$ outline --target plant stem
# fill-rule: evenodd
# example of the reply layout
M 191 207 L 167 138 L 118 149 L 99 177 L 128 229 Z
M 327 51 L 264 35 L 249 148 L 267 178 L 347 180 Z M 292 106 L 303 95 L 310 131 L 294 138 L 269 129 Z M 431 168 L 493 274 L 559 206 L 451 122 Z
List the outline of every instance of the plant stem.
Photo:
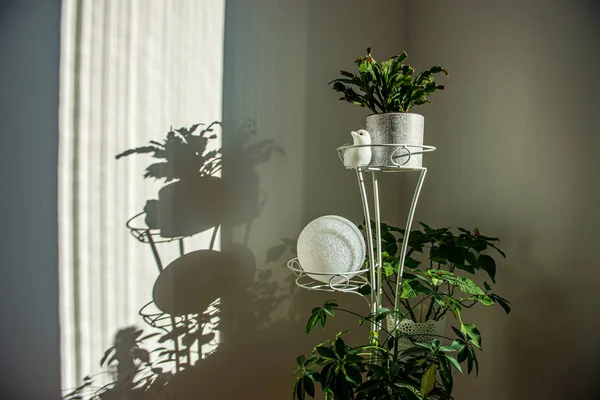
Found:
M 400 301 L 405 307 L 409 313 L 410 316 L 412 320 L 416 322 L 416 317 L 412 309 L 408 300 L 406 299 L 400 299 Z
M 352 311 L 346 309 L 340 308 L 336 308 L 336 310 L 348 313 L 358 317 L 362 319 L 363 318 L 364 318 L 363 316 Z
M 467 308 L 471 308 L 472 307 L 476 304 L 478 303 L 478 301 L 474 301 L 469 305 L 468 305 L 461 303 L 463 307 Z
M 390 281 L 386 278 L 385 281 L 388 287 L 392 293 L 394 293 L 394 289 L 393 288 L 391 285 Z M 392 306 L 393 306 L 393 300 L 388 296 L 387 292 L 384 291 L 384 293 L 386 296 L 386 297 Z
M 437 321 L 440 318 L 447 312 L 447 308 L 442 308 L 440 307 L 434 314 L 433 319 Z
M 382 288 L 382 291 L 386 298 L 388 302 L 391 306 L 389 307 L 393 307 L 393 301 L 389 294 L 388 294 L 384 288 Z M 389 284 L 388 285 L 389 287 Z
M 428 320 L 429 319 L 434 308 L 434 305 L 435 299 L 433 296 L 432 299 L 431 298 L 427 313 L 425 319 L 426 320 Z

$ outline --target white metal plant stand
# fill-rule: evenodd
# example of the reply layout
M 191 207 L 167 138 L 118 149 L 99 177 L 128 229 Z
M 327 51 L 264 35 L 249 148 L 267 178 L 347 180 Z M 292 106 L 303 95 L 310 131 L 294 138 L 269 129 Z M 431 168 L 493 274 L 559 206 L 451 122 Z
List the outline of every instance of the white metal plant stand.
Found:
M 358 294 L 367 300 L 371 313 L 376 313 L 382 306 L 383 290 L 382 286 L 383 280 L 381 242 L 381 223 L 378 174 L 384 172 L 419 172 L 419 178 L 413 196 L 407 218 L 404 237 L 402 243 L 399 262 L 399 272 L 395 290 L 394 311 L 397 311 L 401 292 L 400 288 L 410 232 L 416 207 L 420 193 L 427 171 L 426 167 L 406 167 L 412 156 L 435 151 L 435 147 L 422 145 L 396 144 L 373 144 L 369 145 L 346 145 L 337 149 L 342 163 L 344 153 L 347 149 L 363 147 L 395 147 L 396 149 L 391 153 L 388 165 L 371 165 L 355 168 L 361 196 L 364 214 L 368 256 L 368 268 L 351 273 L 352 277 L 341 274 L 309 273 L 313 275 L 321 275 L 330 276 L 329 282 L 325 283 L 312 279 L 302 268 L 297 258 L 290 260 L 287 264 L 296 276 L 296 284 L 304 289 Z M 375 239 L 370 225 L 371 215 L 365 177 L 367 173 L 371 175 L 373 190 L 373 211 L 375 226 Z M 367 285 L 371 288 L 369 298 L 361 293 L 361 289 Z M 378 333 L 377 323 L 373 322 L 371 327 L 372 333 Z

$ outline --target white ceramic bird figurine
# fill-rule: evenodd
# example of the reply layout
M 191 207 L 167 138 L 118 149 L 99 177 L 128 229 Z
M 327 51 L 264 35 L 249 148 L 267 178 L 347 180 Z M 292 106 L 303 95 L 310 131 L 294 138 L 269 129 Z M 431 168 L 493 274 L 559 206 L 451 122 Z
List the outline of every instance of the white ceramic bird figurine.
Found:
M 354 168 L 362 166 L 366 166 L 370 163 L 372 154 L 370 146 L 365 147 L 349 148 L 344 152 L 344 165 L 348 168 Z M 350 132 L 353 138 L 353 145 L 370 145 L 371 143 L 371 137 L 368 131 L 362 129 Z

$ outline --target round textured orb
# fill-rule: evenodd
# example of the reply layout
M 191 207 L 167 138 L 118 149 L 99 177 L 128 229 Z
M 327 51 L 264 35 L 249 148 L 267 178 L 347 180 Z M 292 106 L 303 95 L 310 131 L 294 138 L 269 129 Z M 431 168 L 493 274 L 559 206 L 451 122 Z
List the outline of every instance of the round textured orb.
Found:
M 307 272 L 310 277 L 318 281 L 330 284 L 343 286 L 346 282 L 356 274 L 351 273 L 360 269 L 365 259 L 366 251 L 365 241 L 358 227 L 350 221 L 342 217 L 330 215 L 320 217 L 312 221 L 302 230 L 297 243 L 298 260 L 303 270 Z M 336 274 L 345 276 L 336 276 Z

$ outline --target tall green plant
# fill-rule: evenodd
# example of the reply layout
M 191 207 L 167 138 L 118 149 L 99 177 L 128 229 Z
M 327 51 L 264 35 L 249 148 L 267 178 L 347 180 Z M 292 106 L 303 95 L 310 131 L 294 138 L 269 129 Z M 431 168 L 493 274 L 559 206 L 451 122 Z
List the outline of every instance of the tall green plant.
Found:
M 455 233 L 449 228 L 435 229 L 421 222 L 422 230 L 414 230 L 410 232 L 401 289 L 401 301 L 410 319 L 417 321 L 422 318 L 417 318 L 416 309 L 428 319 L 439 320 L 449 312 L 459 319 L 463 309 L 470 308 L 477 304 L 490 305 L 496 303 L 506 311 L 510 311 L 509 302 L 491 291 L 496 277 L 497 266 L 494 255 L 505 258 L 506 254 L 497 247 L 498 238 L 481 235 L 478 229 L 471 231 L 459 227 Z M 380 230 L 382 235 L 383 275 L 386 285 L 383 290 L 392 307 L 392 294 L 398 277 L 401 245 L 404 240 L 404 230 L 382 222 Z M 479 271 L 486 274 L 491 283 L 483 281 L 483 289 L 472 279 Z M 375 224 L 371 221 L 371 228 L 375 233 Z M 361 224 L 361 230 L 366 228 Z
M 408 248 L 403 275 L 399 277 L 399 252 L 405 237 L 405 230 L 386 224 L 381 224 L 383 262 L 382 269 L 385 286 L 383 291 L 389 307 L 382 307 L 376 312 L 363 317 L 350 310 L 342 309 L 335 301 L 327 301 L 322 306 L 314 308 L 307 323 L 306 332 L 311 333 L 317 325 L 325 327 L 328 318 L 335 316 L 336 312 L 346 312 L 359 317 L 359 324 L 375 322 L 379 332 L 375 340 L 363 345 L 351 344 L 343 340 L 343 333 L 338 333 L 335 338 L 315 346 L 309 357 L 301 356 L 297 359 L 296 377 L 293 387 L 293 399 L 300 400 L 314 396 L 316 385 L 332 400 L 399 400 L 452 399 L 453 377 L 454 372 L 478 373 L 477 351 L 482 349 L 482 335 L 474 324 L 465 322 L 462 312 L 478 304 L 485 306 L 498 305 L 510 313 L 509 301 L 491 291 L 496 278 L 496 263 L 493 256 L 506 256 L 497 246 L 498 239 L 482 235 L 476 229 L 472 232 L 460 227 L 457 233 L 448 228 L 435 229 L 421 222 L 422 230 L 413 230 L 408 239 Z M 388 317 L 420 321 L 417 315 L 438 320 L 448 313 L 455 317 L 456 326 L 452 326 L 453 337 L 438 337 L 429 342 L 422 342 L 402 334 L 383 323 Z M 401 310 L 393 310 L 395 282 L 401 278 Z M 491 282 L 484 281 L 482 289 L 473 278 L 480 272 L 485 273 Z M 410 346 L 399 346 L 399 338 L 409 339 Z M 371 289 L 367 286 L 365 294 L 369 294 Z M 375 231 L 375 223 L 369 227 Z
M 445 86 L 437 84 L 434 75 L 441 73 L 448 75 L 448 71 L 438 65 L 425 70 L 413 76 L 415 69 L 404 62 L 409 58 L 405 51 L 386 61 L 376 61 L 371 54 L 371 48 L 367 48 L 367 56 L 357 58 L 355 62 L 358 70 L 357 74 L 342 70 L 339 72 L 343 77 L 335 79 L 331 82 L 335 91 L 341 92 L 343 96 L 339 99 L 368 109 L 375 113 L 407 112 L 414 106 L 432 102 L 427 97 L 438 90 L 443 90 Z

